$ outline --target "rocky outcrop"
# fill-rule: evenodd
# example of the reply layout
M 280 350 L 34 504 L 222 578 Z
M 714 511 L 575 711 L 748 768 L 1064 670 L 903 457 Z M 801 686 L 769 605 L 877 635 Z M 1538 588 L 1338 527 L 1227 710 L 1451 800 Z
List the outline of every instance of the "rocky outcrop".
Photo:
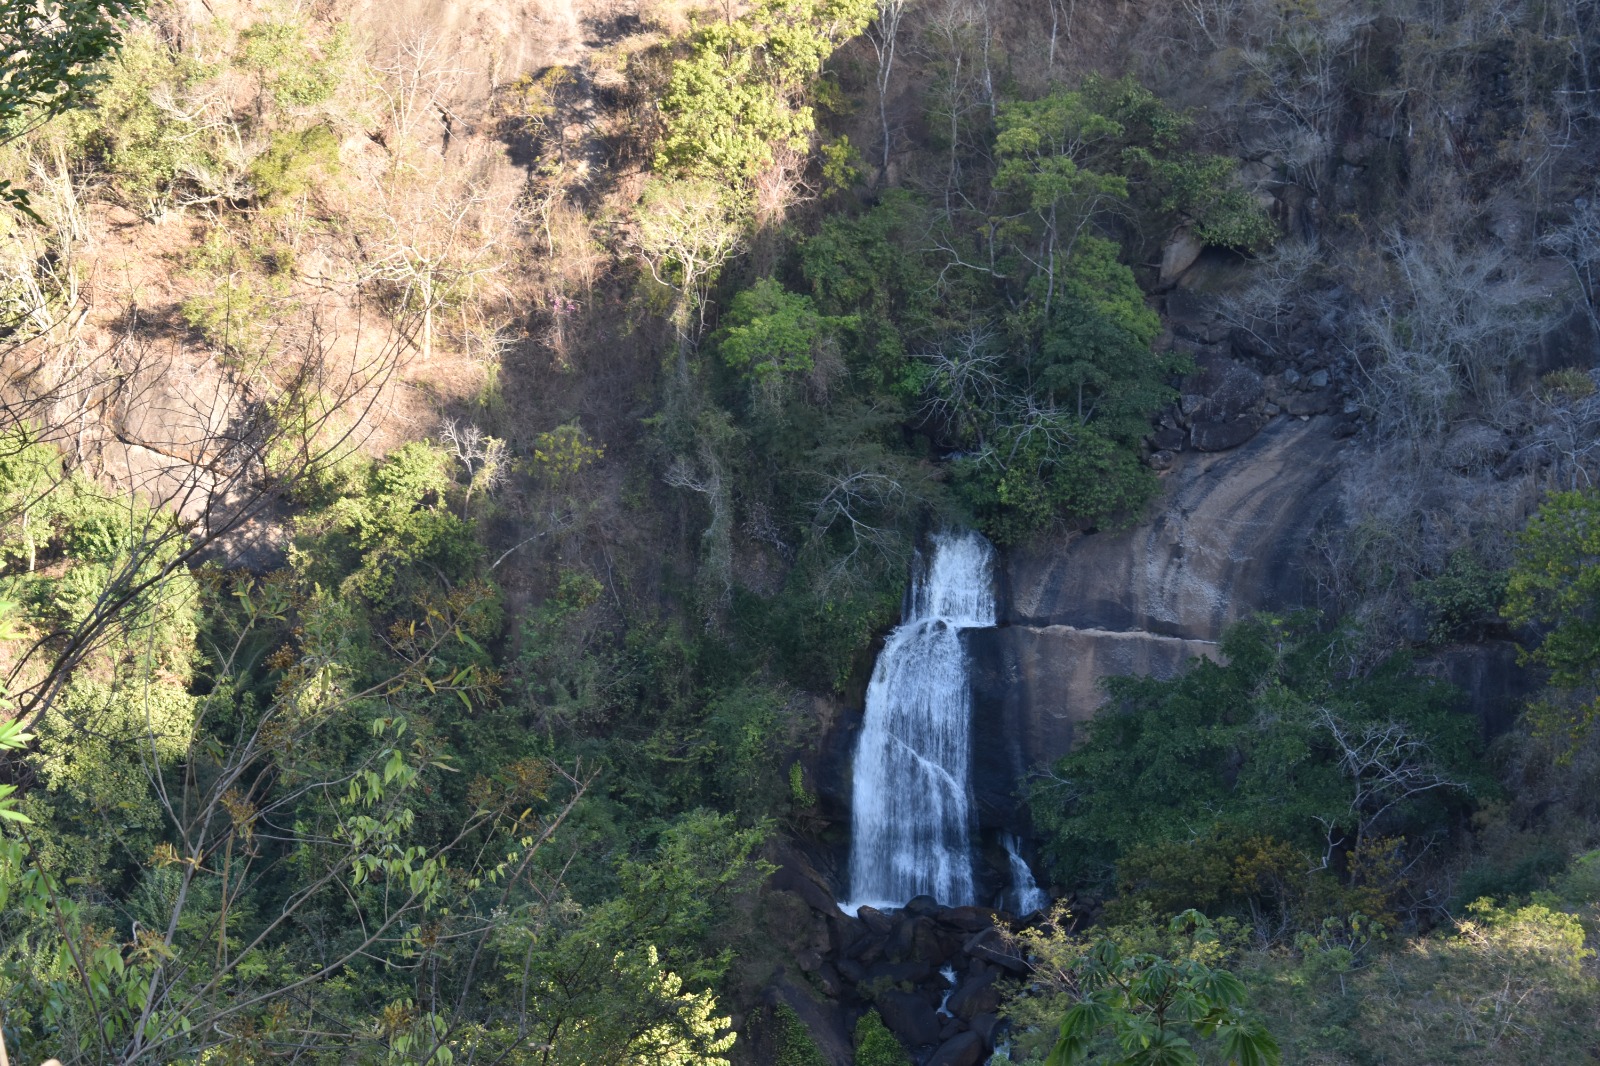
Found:
M 1004 1036 L 1005 1024 L 998 1016 L 1003 981 L 1027 977 L 1032 969 L 1010 934 L 1020 923 L 1004 914 L 985 907 L 942 907 L 929 897 L 917 897 L 901 909 L 887 912 L 863 906 L 855 916 L 840 912 L 825 878 L 794 847 L 781 844 L 772 856 L 780 864 L 762 893 L 760 918 L 766 939 L 776 948 L 777 969 L 766 983 L 766 1009 L 786 1007 L 802 1022 L 829 1066 L 847 1066 L 853 1059 L 849 1036 L 861 1016 L 872 1009 L 919 1063 L 969 1066 L 984 1061 Z M 758 1036 L 754 1061 L 771 1061 L 770 1050 Z
M 1167 490 L 1150 511 L 1154 517 L 1127 530 L 1079 535 L 1064 547 L 1056 542 L 1012 553 L 1007 559 L 1002 624 L 1036 627 L 1065 626 L 1081 631 L 1131 631 L 1203 641 L 1215 640 L 1229 623 L 1261 611 L 1309 603 L 1314 589 L 1304 561 L 1316 530 L 1335 515 L 1344 448 L 1332 435 L 1331 418 L 1277 419 L 1244 446 L 1223 454 L 1182 454 L 1167 477 Z
M 1019 791 L 1029 772 L 1069 751 L 1083 723 L 1104 703 L 1103 679 L 1119 675 L 1176 676 L 1193 658 L 1218 656 L 1216 642 L 1229 624 L 1263 610 L 1284 610 L 1314 602 L 1314 582 L 1306 564 L 1317 530 L 1338 520 L 1337 503 L 1345 453 L 1331 418 L 1276 418 L 1243 446 L 1222 454 L 1187 452 L 1176 457 L 1162 499 L 1151 508 L 1152 518 L 1126 530 L 1088 533 L 1008 555 L 1004 576 L 999 627 L 967 633 L 974 683 L 973 782 L 981 827 L 995 829 L 1019 825 Z M 1191 407 L 1225 425 L 1256 401 L 1262 383 L 1236 363 L 1212 366 L 1221 384 Z

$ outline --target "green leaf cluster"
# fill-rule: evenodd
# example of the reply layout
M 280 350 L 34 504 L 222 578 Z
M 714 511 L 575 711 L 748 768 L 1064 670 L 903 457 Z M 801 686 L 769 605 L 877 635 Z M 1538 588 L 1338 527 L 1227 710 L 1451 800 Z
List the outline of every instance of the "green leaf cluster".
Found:
M 804 95 L 837 45 L 864 29 L 873 9 L 865 0 L 758 0 L 737 17 L 703 22 L 690 35 L 688 57 L 676 61 L 660 105 L 666 129 L 657 149 L 656 170 L 719 181 L 742 188 L 773 162 L 775 150 L 804 151 L 815 128 L 815 116 Z
M 1404 659 L 1394 659 L 1365 676 L 1343 677 L 1332 671 L 1341 635 L 1315 632 L 1304 618 L 1286 621 L 1262 618 L 1232 627 L 1219 649 L 1226 664 L 1201 659 L 1172 681 L 1139 676 L 1109 680 L 1109 706 L 1088 724 L 1087 738 L 1031 788 L 1031 811 L 1046 837 L 1045 854 L 1066 883 L 1095 883 L 1115 869 L 1132 890 L 1144 883 L 1162 899 L 1228 907 L 1270 903 L 1274 884 L 1300 857 L 1355 847 L 1364 825 L 1370 837 L 1423 835 L 1448 822 L 1472 792 L 1491 794 L 1474 721 L 1456 712 L 1450 687 L 1412 673 Z M 1364 774 L 1347 766 L 1329 722 L 1350 734 L 1366 727 L 1398 726 L 1422 739 L 1433 770 L 1460 787 L 1434 789 L 1388 806 L 1374 793 L 1357 805 Z M 1356 866 L 1377 860 L 1364 855 L 1348 871 L 1352 880 L 1362 880 Z

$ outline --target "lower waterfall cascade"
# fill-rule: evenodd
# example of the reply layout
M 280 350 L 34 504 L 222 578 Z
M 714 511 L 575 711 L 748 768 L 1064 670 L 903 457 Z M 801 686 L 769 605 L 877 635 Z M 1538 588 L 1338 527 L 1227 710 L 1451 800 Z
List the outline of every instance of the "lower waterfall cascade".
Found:
M 970 826 L 972 805 L 969 769 L 971 702 L 969 669 L 960 631 L 995 625 L 994 548 L 977 532 L 935 534 L 928 556 L 918 558 L 904 620 L 887 638 L 868 687 L 863 728 L 855 754 L 850 865 L 850 901 L 842 906 L 852 915 L 862 904 L 881 909 L 898 908 L 924 894 L 949 907 L 975 902 Z
M 1037 884 L 1031 869 L 1021 854 L 1021 843 L 1014 834 L 1006 833 L 1000 837 L 1008 856 L 1012 882 L 1010 888 L 1002 897 L 1000 907 L 1018 916 L 1030 915 L 1048 906 L 1051 898 Z

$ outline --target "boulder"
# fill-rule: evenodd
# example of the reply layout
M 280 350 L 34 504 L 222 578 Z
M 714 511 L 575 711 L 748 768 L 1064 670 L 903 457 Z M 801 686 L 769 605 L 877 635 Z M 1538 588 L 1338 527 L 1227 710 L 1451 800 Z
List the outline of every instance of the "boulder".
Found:
M 942 1044 L 926 1062 L 924 1066 L 975 1066 L 982 1061 L 987 1050 L 984 1040 L 976 1033 L 968 1031 L 960 1034 Z
M 1001 997 L 997 984 L 999 970 L 990 970 L 979 978 L 970 977 L 959 983 L 947 1002 L 946 1010 L 968 1022 L 980 1014 L 997 1011 Z
M 1199 258 L 1204 248 L 1203 244 L 1188 227 L 1181 227 L 1172 234 L 1163 250 L 1159 280 L 1162 285 L 1170 285 Z
M 883 958 L 888 937 L 881 935 L 870 935 L 862 938 L 851 946 L 846 953 L 847 957 L 854 959 L 863 966 L 871 966 Z
M 823 961 L 813 975 L 820 990 L 830 999 L 837 1000 L 844 994 L 844 986 L 840 972 L 832 963 Z
M 1173 426 L 1159 426 L 1151 436 L 1152 447 L 1160 451 L 1171 452 L 1181 450 L 1187 442 L 1187 435 L 1183 429 L 1175 425 Z
M 1182 402 L 1194 421 L 1230 422 L 1260 405 L 1265 388 L 1263 376 L 1239 361 L 1217 354 L 1206 354 L 1197 359 L 1197 371 L 1184 379 Z M 1198 404 L 1189 404 L 1190 397 L 1199 397 Z
M 1284 410 L 1291 415 L 1304 416 L 1321 414 L 1329 411 L 1340 405 L 1340 397 L 1338 387 L 1333 384 L 1317 390 L 1297 393 L 1285 397 L 1283 404 Z
M 920 895 L 913 898 L 906 904 L 904 909 L 907 914 L 919 917 L 932 917 L 940 911 L 940 907 L 936 900 L 931 895 Z
M 971 937 L 964 946 L 964 951 L 971 957 L 985 961 L 1018 976 L 1024 976 L 1031 972 L 1031 967 L 1010 945 L 1006 944 L 998 929 L 990 928 Z
M 936 916 L 936 921 L 941 925 L 966 933 L 975 933 L 995 925 L 994 911 L 986 907 L 972 906 L 943 909 Z
M 935 969 L 959 949 L 962 941 L 960 933 L 945 930 L 930 918 L 904 915 L 887 939 L 884 951 L 886 956 L 893 962 L 921 962 Z
M 1219 452 L 1236 448 L 1252 439 L 1265 426 L 1266 418 L 1264 414 L 1250 414 L 1225 422 L 1195 421 L 1191 428 L 1190 442 L 1196 450 L 1204 452 Z
M 876 996 L 876 1006 L 886 1027 L 910 1047 L 920 1047 L 936 1043 L 942 1027 L 934 1009 L 919 996 L 897 990 L 888 990 Z
M 825 915 L 843 917 L 831 892 L 816 872 L 808 867 L 802 867 L 797 863 L 786 863 L 772 874 L 769 883 L 771 888 L 792 893 L 804 900 L 812 909 Z
M 892 917 L 872 907 L 863 905 L 858 909 L 857 918 L 872 932 L 876 934 L 886 934 L 892 931 L 895 923 Z
M 896 986 L 905 983 L 916 985 L 928 980 L 934 972 L 932 967 L 925 963 L 916 961 L 906 962 L 882 962 L 866 968 L 864 980 L 868 983 L 882 982 L 887 985 Z
M 992 1049 L 996 1046 L 999 1037 L 1004 1030 L 1004 1024 L 996 1013 L 983 1013 L 973 1018 L 970 1023 L 970 1029 L 982 1038 L 986 1047 Z

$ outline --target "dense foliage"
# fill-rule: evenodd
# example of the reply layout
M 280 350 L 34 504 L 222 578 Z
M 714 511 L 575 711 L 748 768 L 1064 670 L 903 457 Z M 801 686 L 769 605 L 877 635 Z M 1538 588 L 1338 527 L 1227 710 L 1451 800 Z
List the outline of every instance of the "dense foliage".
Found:
M 1161 909 L 1188 905 L 1303 921 L 1357 910 L 1375 918 L 1398 890 L 1409 851 L 1438 830 L 1450 831 L 1473 803 L 1492 796 L 1474 723 L 1455 712 L 1450 688 L 1412 674 L 1403 661 L 1348 680 L 1335 675 L 1339 636 L 1316 633 L 1307 620 L 1262 620 L 1233 628 L 1220 650 L 1228 665 L 1201 660 L 1179 679 L 1119 678 L 1110 683 L 1112 705 L 1089 725 L 1088 738 L 1033 789 L 1035 818 L 1048 830 L 1052 860 L 1067 881 L 1092 883 L 1115 869 L 1128 901 L 1149 900 Z M 1300 876 L 1300 871 L 1321 869 L 1325 878 Z
M 1470 226 L 1561 259 L 1594 323 L 1596 219 L 1563 154 L 1592 128 L 1593 4 L 1517 5 L 1191 3 L 1140 12 L 1149 56 L 1099 55 L 1105 13 L 1074 5 L 906 5 L 894 0 L 763 0 L 584 23 L 539 73 L 471 69 L 468 39 L 368 33 L 351 6 L 245 3 L 232 23 L 181 4 L 0 3 L 0 860 L 0 1040 L 17 1060 L 724 1066 L 756 1057 L 813 1066 L 850 1031 L 862 1066 L 911 1062 L 883 1015 L 867 1010 L 822 1041 L 770 991 L 793 954 L 765 878 L 793 838 L 838 844 L 814 742 L 864 684 L 874 642 L 895 621 L 914 545 L 938 525 L 976 525 L 1003 546 L 1139 519 L 1160 488 L 1147 455 L 1196 353 L 1271 364 L 1317 345 L 1349 349 L 1381 491 L 1342 499 L 1349 526 L 1318 541 L 1323 591 L 1363 619 L 1255 618 L 1176 679 L 1118 678 L 1080 748 L 1029 780 L 1033 828 L 1064 906 L 1020 937 L 1034 973 L 1002 988 L 1014 1062 L 1587 1062 L 1593 1059 L 1600 854 L 1595 851 L 1597 498 L 1592 490 L 1551 493 L 1512 547 L 1512 530 L 1548 488 L 1592 483 L 1600 400 L 1582 367 L 1520 385 L 1550 282 L 1474 245 Z M 1405 651 L 1509 635 L 1550 679 L 1528 722 L 1493 744 Z M 1220 295 L 1222 331 L 1167 332 L 1152 299 L 1165 250 L 1207 247 L 1246 283 Z M 1499 113 L 1470 98 L 1480 82 L 1516 99 Z M 806 995 L 835 979 L 808 964 Z

